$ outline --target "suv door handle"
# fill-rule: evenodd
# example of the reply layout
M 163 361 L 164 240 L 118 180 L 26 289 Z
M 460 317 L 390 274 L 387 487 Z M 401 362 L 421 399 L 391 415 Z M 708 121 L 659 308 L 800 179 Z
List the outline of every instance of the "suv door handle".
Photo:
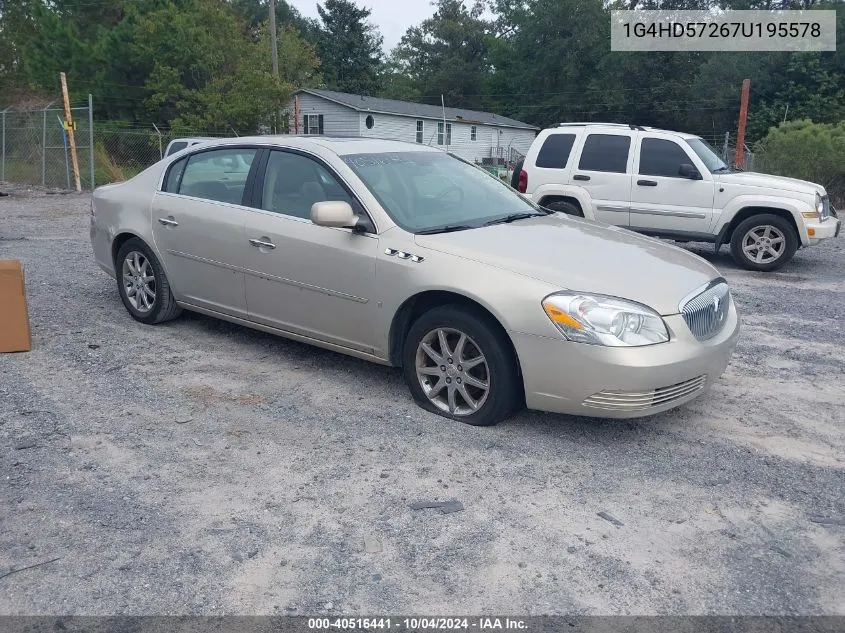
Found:
M 655 187 L 659 184 L 655 181 L 651 180 L 638 180 L 637 183 L 638 185 L 643 186 Z
M 590 177 L 585 175 L 577 174 L 573 176 L 573 180 L 585 181 L 589 181 Z
M 258 248 L 262 248 L 275 249 L 276 245 L 271 242 L 258 239 L 251 238 L 247 241 L 253 246 Z
M 158 220 L 160 224 L 167 226 L 174 226 L 174 227 L 179 225 L 179 223 L 170 217 L 166 218 L 159 218 Z

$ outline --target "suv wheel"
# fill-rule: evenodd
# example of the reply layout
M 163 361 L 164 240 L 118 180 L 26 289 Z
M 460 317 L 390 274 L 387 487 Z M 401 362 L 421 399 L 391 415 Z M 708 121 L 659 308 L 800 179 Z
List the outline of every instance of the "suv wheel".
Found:
M 541 206 L 553 211 L 559 212 L 578 217 L 584 217 L 582 210 L 576 205 L 564 200 L 558 200 Z
M 743 221 L 734 229 L 730 243 L 732 256 L 738 264 L 747 269 L 766 272 L 777 270 L 792 258 L 798 247 L 798 235 L 790 223 L 782 217 L 771 214 L 762 214 L 753 216 Z
M 411 327 L 405 340 L 403 363 L 404 376 L 414 398 L 423 408 L 443 416 L 476 426 L 488 426 L 496 424 L 514 412 L 520 404 L 520 379 L 516 371 L 516 362 L 509 344 L 488 317 L 457 305 L 448 305 L 432 309 L 420 317 Z
M 119 248 L 116 258 L 116 272 L 119 294 L 124 305 L 132 317 L 138 321 L 147 324 L 155 324 L 174 319 L 181 314 L 181 308 L 176 304 L 163 268 L 149 247 L 139 238 L 130 238 Z

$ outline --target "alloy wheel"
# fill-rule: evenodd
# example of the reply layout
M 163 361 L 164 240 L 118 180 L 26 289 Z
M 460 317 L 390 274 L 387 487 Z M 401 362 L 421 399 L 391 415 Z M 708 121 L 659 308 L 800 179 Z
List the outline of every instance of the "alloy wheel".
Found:
M 140 313 L 146 314 L 154 307 L 156 299 L 156 280 L 149 259 L 142 253 L 138 251 L 130 251 L 124 259 L 122 266 L 122 274 L 123 286 L 128 300 L 132 307 Z
M 760 225 L 752 228 L 742 238 L 742 253 L 751 261 L 758 264 L 767 264 L 779 259 L 786 250 L 786 237 L 779 228 L 771 225 Z
M 466 416 L 477 412 L 484 404 L 489 396 L 491 385 L 488 363 L 480 348 L 473 339 L 457 329 L 445 328 L 437 328 L 427 333 L 418 344 L 415 359 L 415 369 L 420 384 L 426 396 L 441 411 L 457 416 Z

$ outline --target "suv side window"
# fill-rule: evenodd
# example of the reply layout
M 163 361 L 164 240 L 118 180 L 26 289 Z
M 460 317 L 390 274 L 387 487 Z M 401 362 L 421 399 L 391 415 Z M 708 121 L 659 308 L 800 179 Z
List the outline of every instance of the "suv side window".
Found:
M 255 148 L 228 148 L 200 152 L 190 155 L 179 185 L 178 194 L 234 204 L 242 204 L 246 181 L 253 160 L 257 152 Z
M 645 175 L 671 177 L 680 178 L 679 169 L 682 164 L 693 164 L 692 160 L 678 144 L 669 140 L 653 138 L 643 138 L 641 145 L 638 174 Z
M 589 134 L 586 139 L 580 158 L 579 169 L 590 171 L 625 173 L 627 168 L 627 164 L 631 141 L 631 136 L 604 134 Z
M 562 169 L 566 167 L 576 136 L 573 134 L 565 134 L 553 133 L 547 137 L 539 151 L 536 161 L 536 167 Z
M 180 141 L 176 142 L 172 142 L 166 154 L 168 156 L 173 154 L 187 147 L 188 143 L 184 141 Z

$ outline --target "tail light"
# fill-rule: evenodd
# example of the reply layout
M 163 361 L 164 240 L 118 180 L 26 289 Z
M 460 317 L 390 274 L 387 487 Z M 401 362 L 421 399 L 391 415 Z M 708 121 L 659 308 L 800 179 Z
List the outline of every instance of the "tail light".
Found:
M 521 193 L 527 193 L 527 188 L 528 174 L 523 168 L 519 173 L 518 190 Z

